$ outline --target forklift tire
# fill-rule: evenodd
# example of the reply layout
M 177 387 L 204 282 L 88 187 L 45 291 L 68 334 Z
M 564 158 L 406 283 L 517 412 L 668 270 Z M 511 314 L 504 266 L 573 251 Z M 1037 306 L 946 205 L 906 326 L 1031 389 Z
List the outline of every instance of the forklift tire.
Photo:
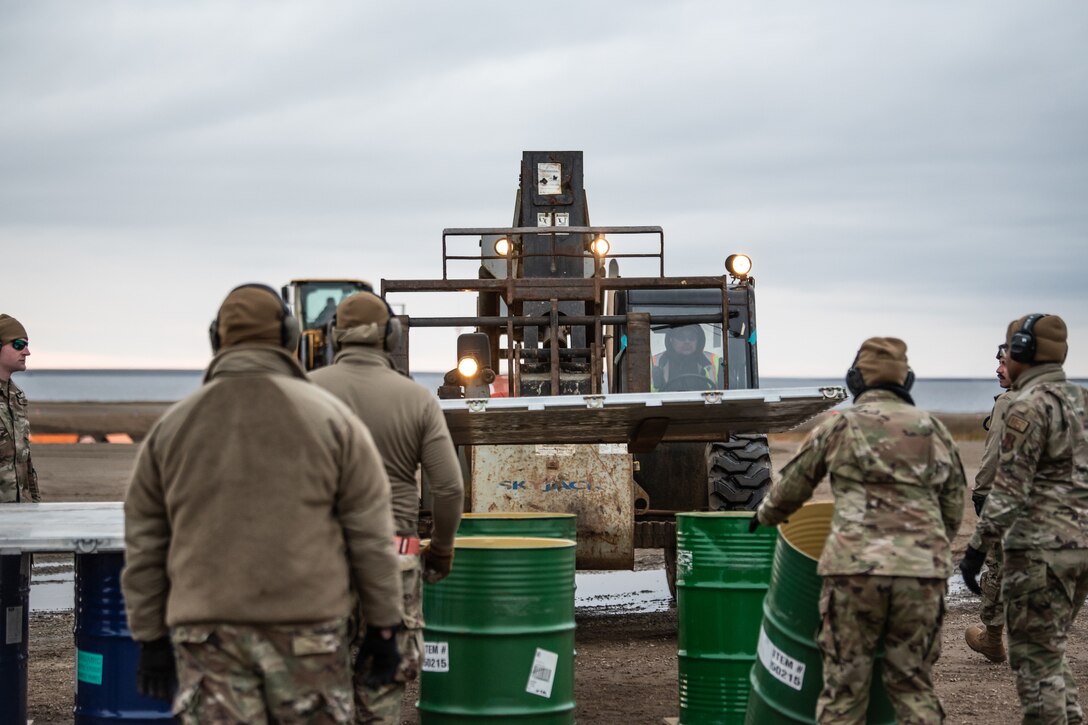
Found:
M 708 498 L 710 511 L 755 511 L 771 486 L 771 467 L 769 445 L 766 436 L 761 434 L 731 435 L 727 441 L 707 443 Z

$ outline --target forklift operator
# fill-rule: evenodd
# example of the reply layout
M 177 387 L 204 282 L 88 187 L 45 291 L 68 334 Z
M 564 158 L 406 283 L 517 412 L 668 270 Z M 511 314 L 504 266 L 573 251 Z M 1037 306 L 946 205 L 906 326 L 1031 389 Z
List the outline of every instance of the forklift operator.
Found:
M 720 359 L 718 355 L 705 351 L 706 336 L 701 325 L 696 324 L 668 330 L 665 335 L 665 351 L 652 357 L 651 392 L 715 389 L 719 387 L 719 377 Z

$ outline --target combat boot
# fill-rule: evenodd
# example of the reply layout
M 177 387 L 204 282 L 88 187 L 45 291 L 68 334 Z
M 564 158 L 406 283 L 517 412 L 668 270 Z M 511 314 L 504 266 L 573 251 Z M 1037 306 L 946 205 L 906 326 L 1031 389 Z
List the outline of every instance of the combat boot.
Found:
M 998 663 L 1006 661 L 1006 651 L 1002 638 L 1002 625 L 992 626 L 978 624 L 968 627 L 965 631 L 965 641 L 971 649 L 982 654 L 992 662 Z

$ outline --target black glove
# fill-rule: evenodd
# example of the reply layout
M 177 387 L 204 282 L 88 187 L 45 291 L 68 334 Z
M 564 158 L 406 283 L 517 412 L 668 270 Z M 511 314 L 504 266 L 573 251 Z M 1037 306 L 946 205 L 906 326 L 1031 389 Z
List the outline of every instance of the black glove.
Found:
M 360 674 L 365 672 L 364 681 L 367 687 L 374 689 L 393 682 L 399 668 L 400 656 L 395 636 L 399 626 L 381 628 L 367 625 L 364 637 L 359 649 L 355 664 L 355 671 Z M 367 665 L 368 658 L 370 662 L 368 669 Z
M 446 552 L 434 549 L 432 544 L 428 543 L 421 553 L 422 576 L 424 581 L 430 584 L 435 583 L 448 576 L 452 568 L 454 554 L 453 550 Z
M 136 675 L 136 689 L 142 695 L 152 698 L 170 701 L 177 686 L 176 667 L 172 645 L 168 637 L 163 637 L 159 639 L 147 642 L 139 642 L 140 650 Z
M 760 522 L 758 517 L 758 513 L 753 514 L 749 521 L 748 525 L 748 529 L 749 533 L 754 533 L 760 525 Z
M 987 494 L 972 494 L 972 501 L 977 517 L 981 517 L 981 513 L 987 498 Z
M 968 545 L 963 558 L 959 563 L 959 568 L 965 584 L 970 591 L 977 595 L 981 595 L 981 589 L 978 583 L 978 577 L 985 560 L 985 552 L 976 549 Z

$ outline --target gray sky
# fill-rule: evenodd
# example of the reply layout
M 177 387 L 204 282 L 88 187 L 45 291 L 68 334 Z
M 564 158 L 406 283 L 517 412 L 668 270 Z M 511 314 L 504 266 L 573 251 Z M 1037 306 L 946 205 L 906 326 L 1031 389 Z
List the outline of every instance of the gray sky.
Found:
M 227 290 L 246 281 L 280 285 L 296 277 L 438 278 L 443 227 L 509 225 L 522 150 L 583 149 L 592 222 L 601 225 L 664 226 L 668 274 L 717 274 L 731 251 L 751 254 L 757 281 L 761 372 L 765 375 L 840 375 L 868 335 L 900 335 L 919 376 L 987 377 L 1008 320 L 1033 311 L 1061 314 L 1070 326 L 1069 373 L 1088 377 L 1088 2 L 1063 2 L 552 2 L 546 16 L 509 2 L 0 2 L 0 250 L 6 271 L 0 309 L 23 320 L 32 339 L 31 367 L 202 367 L 209 359 L 206 328 Z M 415 340 L 414 369 L 451 368 L 453 339 Z M 400 298 L 414 315 L 436 314 L 437 301 Z

